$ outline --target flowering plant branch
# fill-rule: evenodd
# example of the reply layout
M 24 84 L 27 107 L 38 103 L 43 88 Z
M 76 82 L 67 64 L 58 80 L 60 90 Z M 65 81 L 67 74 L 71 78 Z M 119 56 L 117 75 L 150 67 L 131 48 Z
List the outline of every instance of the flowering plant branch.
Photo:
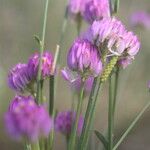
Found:
M 120 78 L 119 75 L 121 68 L 125 68 L 132 62 L 139 51 L 140 47 L 140 43 L 137 36 L 132 32 L 127 30 L 123 23 L 114 16 L 118 11 L 119 7 L 119 0 L 69 0 L 67 4 L 66 8 L 59 40 L 56 49 L 54 58 L 50 51 L 45 51 L 45 37 L 48 12 L 49 0 L 45 0 L 45 5 L 44 18 L 41 40 L 38 36 L 34 36 L 40 47 L 40 53 L 36 53 L 30 57 L 27 63 L 20 63 L 11 69 L 8 76 L 8 81 L 9 87 L 15 91 L 16 95 L 10 104 L 9 108 L 5 116 L 5 122 L 8 132 L 14 139 L 25 141 L 25 150 L 53 150 L 56 137 L 54 132 L 59 132 L 63 134 L 66 140 L 66 150 L 86 150 L 90 144 L 90 137 L 92 132 L 94 131 L 99 140 L 102 142 L 106 150 L 116 150 L 132 129 L 143 114 L 149 107 L 150 103 L 147 104 L 137 116 L 116 144 L 114 142 L 114 121 L 116 110 L 116 106 L 118 90 L 118 86 Z M 62 76 L 69 85 L 72 93 L 77 95 L 78 99 L 76 102 L 77 106 L 72 104 L 71 110 L 60 112 L 61 111 L 56 112 L 57 106 L 55 106 L 55 97 L 59 92 L 56 93 L 56 77 L 60 71 L 60 66 L 57 67 L 60 63 L 62 51 L 63 40 L 67 24 L 71 18 L 77 25 L 77 30 L 78 34 L 69 50 L 67 54 L 67 67 L 61 70 Z M 108 118 L 108 135 L 106 136 L 93 128 L 96 109 L 100 94 L 102 95 L 101 89 L 108 80 L 109 82 Z M 44 94 L 44 86 L 48 79 L 49 81 L 49 96 L 48 101 Z M 83 20 L 88 23 L 89 27 L 83 34 L 81 28 L 81 23 Z M 88 99 L 86 110 L 83 109 L 86 102 L 84 98 Z

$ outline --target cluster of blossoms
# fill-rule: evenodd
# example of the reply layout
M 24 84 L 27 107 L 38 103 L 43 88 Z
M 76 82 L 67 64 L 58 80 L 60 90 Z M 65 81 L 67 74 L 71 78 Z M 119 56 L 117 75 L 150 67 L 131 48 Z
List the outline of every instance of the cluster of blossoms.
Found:
M 18 92 L 24 92 L 26 90 L 30 89 L 35 82 L 36 82 L 38 73 L 39 63 L 40 57 L 38 53 L 37 53 L 30 57 L 27 64 L 22 64 L 20 63 L 18 64 L 14 67 L 12 69 L 9 73 L 8 78 L 8 84 L 10 88 Z M 42 57 L 42 68 L 41 66 L 42 77 L 43 79 L 51 75 L 52 66 L 53 60 L 52 54 L 49 52 L 45 52 Z
M 34 94 L 33 92 L 35 92 L 34 85 L 36 84 L 40 59 L 40 55 L 37 53 L 32 56 L 29 59 L 27 64 L 22 64 L 20 63 L 16 65 L 16 66 L 12 68 L 8 75 L 8 84 L 10 88 L 14 90 L 18 93 L 25 93 L 27 90 L 33 96 L 16 96 L 12 101 L 9 107 L 9 109 L 5 116 L 5 122 L 8 133 L 12 136 L 17 139 L 21 139 L 25 138 L 31 141 L 35 141 L 39 139 L 41 137 L 47 137 L 49 134 L 53 126 L 53 122 L 47 111 L 45 107 L 36 103 L 36 99 L 33 98 Z M 52 68 L 53 58 L 52 54 L 48 52 L 44 52 L 42 56 L 42 62 L 41 69 L 42 79 L 46 79 L 45 78 L 50 76 Z
M 16 96 L 11 103 L 9 107 L 9 109 L 5 116 L 5 120 L 8 133 L 12 136 L 18 140 L 25 138 L 34 142 L 38 140 L 38 138 L 42 136 L 47 137 L 49 133 L 52 128 L 53 122 L 52 124 L 52 120 L 49 116 L 49 115 L 43 106 L 40 106 L 35 103 L 35 99 L 33 97 L 29 96 L 28 97 L 22 96 Z
M 127 30 L 121 21 L 118 20 L 114 17 L 110 17 L 109 3 L 108 0 L 70 0 L 68 6 L 68 14 L 76 19 L 79 17 L 83 17 L 90 25 L 90 26 L 86 32 L 75 40 L 69 50 L 67 57 L 67 65 L 68 67 L 62 70 L 62 74 L 64 79 L 69 82 L 72 88 L 79 93 L 84 82 L 84 93 L 88 93 L 91 91 L 94 78 L 99 76 L 103 76 L 105 72 L 109 75 L 105 77 L 107 78 L 110 74 L 115 65 L 120 66 L 124 68 L 128 66 L 132 61 L 139 51 L 140 47 L 140 43 L 137 37 L 134 33 Z M 58 131 L 62 133 L 67 137 L 70 135 L 72 127 L 76 120 L 76 113 L 72 111 L 59 112 L 54 120 L 50 117 L 45 107 L 41 105 L 36 103 L 36 99 L 32 97 L 34 94 L 38 76 L 40 63 L 40 55 L 37 53 L 30 57 L 27 63 L 23 64 L 20 63 L 13 67 L 9 73 L 8 78 L 8 84 L 10 88 L 14 90 L 18 93 L 25 93 L 26 91 L 30 93 L 30 96 L 17 96 L 13 99 L 7 112 L 5 116 L 5 121 L 7 130 L 9 134 L 17 139 L 21 139 L 25 138 L 31 141 L 35 141 L 42 137 L 48 137 L 50 132 L 53 127 Z M 42 81 L 54 74 L 53 67 L 53 55 L 49 52 L 44 52 L 41 59 L 41 75 Z M 82 128 L 84 120 L 82 116 L 77 114 L 79 116 L 77 131 L 78 137 L 83 129 Z M 110 63 L 111 63 L 111 67 L 110 71 L 107 70 Z M 115 60 L 112 64 L 111 60 Z
M 135 36 L 133 32 L 128 31 L 122 23 L 122 22 L 118 20 L 115 18 L 105 18 L 100 21 L 94 21 L 93 23 L 86 33 L 85 32 L 84 38 L 89 39 L 87 40 L 91 42 L 94 44 L 98 47 L 99 47 L 100 51 L 102 54 L 103 56 L 104 54 L 108 57 L 108 61 L 112 56 L 118 56 L 118 63 L 124 68 L 129 64 L 131 63 L 135 56 L 138 52 L 140 47 L 140 43 L 136 35 Z
M 130 19 L 132 20 L 130 21 L 132 26 L 135 26 L 133 27 L 138 26 L 143 27 L 149 29 L 150 29 L 150 13 L 148 13 L 144 11 L 140 11 L 136 12 L 132 14 Z
M 76 91 L 78 91 L 75 89 L 80 89 L 81 85 L 82 78 L 86 79 L 85 82 L 85 91 L 86 91 L 90 92 L 93 82 L 94 77 L 101 75 L 104 71 L 105 70 L 105 66 L 110 62 L 112 67 L 116 65 L 123 67 L 121 68 L 126 68 L 132 61 L 139 51 L 140 47 L 140 43 L 136 35 L 135 36 L 133 32 L 127 30 L 121 21 L 120 21 L 115 18 L 110 18 L 106 17 L 99 21 L 94 21 L 87 31 L 80 37 L 76 39 L 69 50 L 67 57 L 67 61 L 68 69 L 66 69 L 62 70 L 63 77 L 68 81 L 70 82 L 72 88 L 73 86 Z M 107 73 L 111 73 L 111 68 L 110 71 L 106 70 Z M 75 76 L 72 72 L 76 72 Z M 112 60 L 115 62 L 111 63 L 111 61 Z
M 63 111 L 65 112 L 61 112 L 57 114 L 55 121 L 55 127 L 56 131 L 58 131 L 62 133 L 67 136 L 68 136 L 70 135 L 73 124 L 75 122 L 76 114 L 75 112 L 69 111 Z M 82 130 L 83 124 L 83 118 L 84 117 L 80 116 L 78 124 L 78 128 L 77 133 L 79 136 Z
M 5 122 L 8 133 L 14 138 L 18 140 L 23 139 L 28 139 L 28 140 L 33 142 L 37 141 L 40 137 L 48 137 L 49 134 L 52 128 L 55 126 L 56 130 L 59 131 L 67 136 L 70 134 L 73 122 L 74 122 L 76 115 L 75 113 L 70 111 L 66 112 L 60 112 L 56 117 L 54 123 L 52 119 L 49 115 L 45 107 L 42 105 L 37 104 L 33 94 L 32 91 L 35 91 L 34 86 L 37 82 L 38 71 L 40 59 L 40 57 L 38 53 L 37 53 L 32 56 L 29 59 L 27 64 L 22 64 L 20 63 L 13 67 L 9 73 L 8 78 L 8 84 L 10 88 L 14 90 L 18 93 L 23 93 L 27 91 L 32 93 L 29 93 L 33 96 L 25 96 L 17 95 L 12 101 L 6 114 L 5 115 Z M 52 71 L 53 62 L 53 58 L 52 54 L 48 52 L 44 52 L 43 56 L 42 57 L 42 63 L 41 70 L 42 78 L 43 80 L 51 75 L 53 75 L 51 69 Z M 78 127 L 79 125 L 79 132 L 80 134 L 82 127 L 83 123 L 83 119 L 84 118 L 80 117 L 81 118 Z
M 74 18 L 82 17 L 84 20 L 91 24 L 94 20 L 100 20 L 104 18 L 105 17 L 109 17 L 110 15 L 109 7 L 109 3 L 108 0 L 70 0 L 68 6 L 68 12 L 69 16 L 73 17 Z
M 69 69 L 67 70 L 63 70 L 63 75 L 65 79 L 69 81 L 74 85 L 73 83 L 77 83 L 76 82 L 79 76 L 80 79 L 84 78 L 87 79 L 90 77 L 95 77 L 101 75 L 103 71 L 105 66 L 114 58 L 116 63 L 113 63 L 113 65 L 118 65 L 123 67 L 124 68 L 128 66 L 131 63 L 135 56 L 139 51 L 140 47 L 140 43 L 136 35 L 135 36 L 133 32 L 128 31 L 122 23 L 122 22 L 118 20 L 115 18 L 103 18 L 102 20 L 98 21 L 94 21 L 93 23 L 89 28 L 83 35 L 83 36 L 75 40 L 68 53 L 67 60 L 68 67 Z M 73 78 L 69 70 L 70 68 L 70 70 L 77 73 L 77 77 Z M 104 60 L 105 57 L 105 62 Z

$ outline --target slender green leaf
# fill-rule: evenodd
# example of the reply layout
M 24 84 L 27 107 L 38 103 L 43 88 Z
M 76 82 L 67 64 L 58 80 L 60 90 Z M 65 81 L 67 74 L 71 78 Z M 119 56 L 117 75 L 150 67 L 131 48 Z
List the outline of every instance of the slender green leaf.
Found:
M 137 123 L 144 113 L 150 106 L 150 102 L 148 102 L 145 106 L 139 113 L 137 116 L 130 125 L 124 133 L 120 139 L 114 147 L 113 150 L 117 150 L 117 149 L 119 146 L 124 140 L 133 128 Z
M 96 131 L 94 131 L 97 137 L 102 143 L 104 146 L 106 150 L 108 149 L 108 142 L 104 136 L 99 132 L 95 130 Z
M 41 42 L 39 36 L 35 35 L 34 34 L 34 38 L 36 42 L 40 45 Z

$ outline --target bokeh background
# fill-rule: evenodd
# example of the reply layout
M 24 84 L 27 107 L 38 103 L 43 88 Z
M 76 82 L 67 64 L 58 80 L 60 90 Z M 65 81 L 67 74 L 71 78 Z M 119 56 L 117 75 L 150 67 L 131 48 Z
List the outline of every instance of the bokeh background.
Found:
M 7 85 L 7 75 L 10 68 L 19 62 L 26 62 L 29 56 L 36 51 L 38 51 L 38 46 L 33 37 L 35 34 L 40 36 L 42 27 L 44 4 L 44 0 L 0 0 L 0 123 L 0 150 L 23 150 L 22 144 L 14 142 L 6 135 L 3 120 L 4 114 L 8 108 L 8 104 L 14 96 L 14 92 L 9 89 Z M 116 139 L 118 139 L 125 130 L 136 115 L 150 99 L 150 93 L 148 93 L 147 84 L 148 80 L 150 80 L 150 30 L 138 28 L 131 28 L 130 23 L 130 15 L 137 10 L 145 10 L 150 11 L 150 0 L 120 0 L 121 4 L 118 17 L 123 21 L 130 30 L 134 30 L 141 40 L 142 46 L 140 52 L 132 65 L 125 70 L 121 70 L 119 89 L 117 109 L 115 124 Z M 48 22 L 46 36 L 46 49 L 50 50 L 54 52 L 59 39 L 62 25 L 66 0 L 50 0 L 50 4 L 48 16 Z M 118 149 L 121 150 L 150 150 L 150 111 L 147 111 L 131 133 L 125 140 Z M 65 110 L 70 108 L 72 96 L 70 92 L 70 89 L 66 82 L 60 77 L 58 80 L 57 94 L 56 99 L 56 107 L 60 110 Z M 107 127 L 107 101 L 108 93 L 106 84 L 102 92 L 102 97 L 99 101 L 96 114 L 95 128 L 103 132 Z M 73 22 L 69 22 L 67 28 L 61 49 L 63 56 L 61 62 L 61 66 L 65 66 L 66 62 L 66 55 L 67 51 L 77 34 L 76 30 L 76 26 Z M 56 150 L 65 149 L 65 138 L 61 135 L 56 135 L 55 148 Z M 82 31 L 86 30 L 87 25 L 83 23 Z M 97 141 L 95 136 L 92 137 Z

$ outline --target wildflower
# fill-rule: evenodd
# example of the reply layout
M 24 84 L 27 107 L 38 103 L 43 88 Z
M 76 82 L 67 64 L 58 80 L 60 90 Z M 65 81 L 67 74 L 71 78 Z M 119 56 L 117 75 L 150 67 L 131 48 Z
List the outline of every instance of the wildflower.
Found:
M 59 112 L 56 117 L 55 122 L 55 127 L 56 131 L 58 131 L 67 136 L 69 136 L 71 132 L 72 126 L 75 120 L 76 116 L 75 112 L 69 111 L 65 111 L 63 112 Z M 78 123 L 78 128 L 77 132 L 79 136 L 80 135 L 82 130 L 83 124 L 83 118 L 81 115 Z
M 108 0 L 90 0 L 85 3 L 85 8 L 83 12 L 83 16 L 86 21 L 91 24 L 92 23 L 94 22 L 92 21 L 99 20 L 100 20 L 104 18 L 105 17 L 110 17 L 109 3 Z
M 120 21 L 115 18 L 105 18 L 100 21 L 94 21 L 93 23 L 87 32 L 85 33 L 84 38 L 85 38 L 97 46 L 101 48 L 101 51 L 102 55 L 105 54 L 110 58 L 113 56 L 118 56 L 119 58 L 118 62 L 119 61 L 122 60 L 120 64 L 122 64 L 126 62 L 126 64 L 129 64 L 134 58 L 134 57 L 138 52 L 140 47 L 140 43 L 136 35 L 135 36 L 133 32 L 128 32 L 124 26 L 121 21 Z
M 81 76 L 77 74 L 75 76 L 72 72 L 72 71 L 67 68 L 65 68 L 61 71 L 62 73 L 62 77 L 67 81 L 68 81 L 71 88 L 78 93 L 79 93 L 81 89 L 81 85 L 82 81 Z M 94 79 L 93 77 L 89 77 L 85 80 L 84 89 L 84 93 L 86 94 L 90 93 L 90 92 L 92 88 L 92 86 Z
M 77 39 L 73 44 L 68 53 L 67 59 L 68 67 L 73 71 L 75 71 L 79 73 L 82 77 L 89 76 L 94 76 L 94 77 L 99 75 L 100 73 L 101 75 L 102 68 L 102 64 L 99 51 L 98 51 L 96 46 L 95 46 L 90 42 L 87 40 L 81 39 Z
M 42 78 L 44 78 L 50 76 L 52 73 L 53 57 L 51 53 L 49 52 L 44 52 L 43 56 L 42 57 L 42 64 L 41 68 Z M 29 58 L 28 65 L 29 74 L 31 78 L 35 78 L 36 80 L 38 73 L 39 65 L 40 55 L 37 53 L 35 54 Z
M 27 87 L 28 89 L 30 82 L 31 84 L 32 79 L 32 77 L 31 79 L 28 73 L 28 68 L 26 64 L 22 64 L 20 63 L 18 64 L 10 70 L 9 74 L 8 75 L 8 84 L 10 88 L 18 92 L 24 92 Z
M 70 17 L 75 19 L 75 20 L 82 16 L 83 10 L 84 10 L 85 2 L 87 0 L 69 0 L 68 9 L 68 14 Z
M 11 103 L 8 111 L 5 115 L 5 122 L 6 128 L 9 134 L 14 138 L 18 140 L 25 138 L 32 141 L 33 142 L 37 140 L 41 137 L 47 137 L 52 127 L 52 121 L 48 114 L 48 113 L 43 106 L 38 106 L 35 102 L 35 101 L 32 97 L 16 96 Z
M 132 14 L 130 20 L 132 21 L 130 21 L 132 26 L 136 27 L 134 26 L 140 26 L 145 28 L 150 29 L 150 14 L 144 11 L 139 11 L 137 12 L 136 12 Z

